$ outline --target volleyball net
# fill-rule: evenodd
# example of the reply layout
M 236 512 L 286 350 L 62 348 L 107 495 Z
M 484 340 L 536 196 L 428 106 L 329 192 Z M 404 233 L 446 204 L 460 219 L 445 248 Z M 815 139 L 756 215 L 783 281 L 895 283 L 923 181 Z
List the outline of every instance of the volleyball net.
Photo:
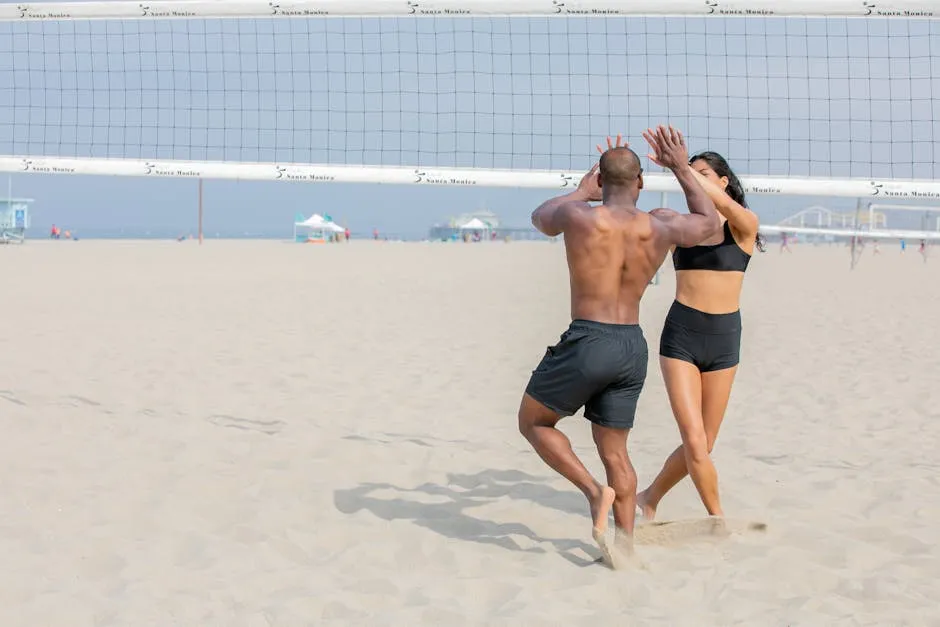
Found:
M 211 0 L 134 2 L 33 2 L 0 5 L 0 171 L 336 182 L 571 188 L 597 157 L 592 148 L 609 134 L 623 133 L 642 156 L 647 150 L 640 131 L 664 122 L 682 128 L 692 151 L 714 150 L 728 157 L 751 193 L 940 200 L 940 14 L 933 1 L 754 0 L 630 0 L 599 2 L 564 0 L 334 0 L 302 1 Z M 677 191 L 671 175 L 649 172 L 647 190 Z

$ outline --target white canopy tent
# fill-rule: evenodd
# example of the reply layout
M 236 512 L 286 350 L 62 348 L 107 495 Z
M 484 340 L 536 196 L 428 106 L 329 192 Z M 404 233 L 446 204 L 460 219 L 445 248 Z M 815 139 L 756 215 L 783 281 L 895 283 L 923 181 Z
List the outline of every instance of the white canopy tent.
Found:
M 295 222 L 294 227 L 294 238 L 297 242 L 298 231 L 304 231 L 308 234 L 306 239 L 311 239 L 312 236 L 317 239 L 326 239 L 326 234 L 337 233 L 345 233 L 345 228 L 331 221 L 327 220 L 319 214 L 314 213 L 310 218 L 300 222 Z
M 490 226 L 478 218 L 474 218 L 459 227 L 462 230 L 476 230 L 487 231 L 492 230 Z
M 490 235 L 494 232 L 493 227 L 479 218 L 475 217 L 458 227 L 460 233 L 464 241 L 468 241 L 471 236 L 474 241 L 478 241 L 490 239 Z

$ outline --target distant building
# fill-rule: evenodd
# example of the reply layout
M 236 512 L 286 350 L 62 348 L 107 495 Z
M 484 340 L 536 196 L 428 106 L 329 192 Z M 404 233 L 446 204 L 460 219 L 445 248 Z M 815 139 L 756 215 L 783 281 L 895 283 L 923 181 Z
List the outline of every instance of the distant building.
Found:
M 516 240 L 526 240 L 549 239 L 532 227 L 510 227 L 501 225 L 498 215 L 488 210 L 481 210 L 469 213 L 465 213 L 450 219 L 447 223 L 433 225 L 429 230 L 428 238 L 434 241 L 461 240 L 461 226 L 469 223 L 474 220 L 478 220 L 486 225 L 490 234 L 495 233 L 495 239 L 503 239 L 507 237 Z
M 486 224 L 493 230 L 498 230 L 500 225 L 499 217 L 493 212 L 486 210 L 479 210 L 479 211 L 463 214 L 451 219 L 449 223 L 451 227 L 458 227 L 469 222 L 474 219 L 478 219 Z

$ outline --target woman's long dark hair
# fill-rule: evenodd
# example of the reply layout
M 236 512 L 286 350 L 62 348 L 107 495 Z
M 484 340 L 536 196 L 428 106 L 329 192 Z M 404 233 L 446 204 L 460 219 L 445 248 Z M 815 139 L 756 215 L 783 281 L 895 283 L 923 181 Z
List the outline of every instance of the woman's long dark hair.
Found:
M 744 192 L 743 187 L 738 178 L 724 157 L 715 152 L 709 151 L 705 151 L 690 158 L 689 165 L 699 160 L 705 161 L 712 170 L 720 177 L 727 177 L 728 184 L 724 191 L 737 203 L 746 208 L 748 207 Z M 763 239 L 759 231 L 756 237 L 756 246 L 760 252 L 765 252 L 765 248 Z

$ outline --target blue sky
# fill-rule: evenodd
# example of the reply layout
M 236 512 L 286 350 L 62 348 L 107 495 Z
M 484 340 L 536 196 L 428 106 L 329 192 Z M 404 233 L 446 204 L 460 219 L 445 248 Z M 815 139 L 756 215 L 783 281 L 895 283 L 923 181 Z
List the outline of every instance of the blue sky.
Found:
M 815 176 L 938 178 L 940 174 L 940 21 L 768 18 L 358 19 L 200 20 L 0 23 L 0 154 L 552 169 L 582 169 L 591 166 L 593 145 L 609 132 L 623 131 L 642 155 L 641 130 L 668 120 L 685 130 L 692 150 L 713 149 L 725 154 L 740 173 Z M 206 181 L 206 233 L 288 234 L 294 213 L 328 212 L 358 232 L 381 231 L 414 236 L 449 216 L 485 206 L 500 214 L 506 224 L 525 225 L 530 210 L 552 191 Z M 197 182 L 189 180 L 13 175 L 14 195 L 35 197 L 34 224 L 44 230 L 52 221 L 92 235 L 105 229 L 172 234 L 194 229 Z M 753 197 L 750 202 L 771 223 L 818 199 Z M 826 205 L 852 206 L 854 199 L 824 199 Z M 658 205 L 659 193 L 644 198 L 646 208 Z

